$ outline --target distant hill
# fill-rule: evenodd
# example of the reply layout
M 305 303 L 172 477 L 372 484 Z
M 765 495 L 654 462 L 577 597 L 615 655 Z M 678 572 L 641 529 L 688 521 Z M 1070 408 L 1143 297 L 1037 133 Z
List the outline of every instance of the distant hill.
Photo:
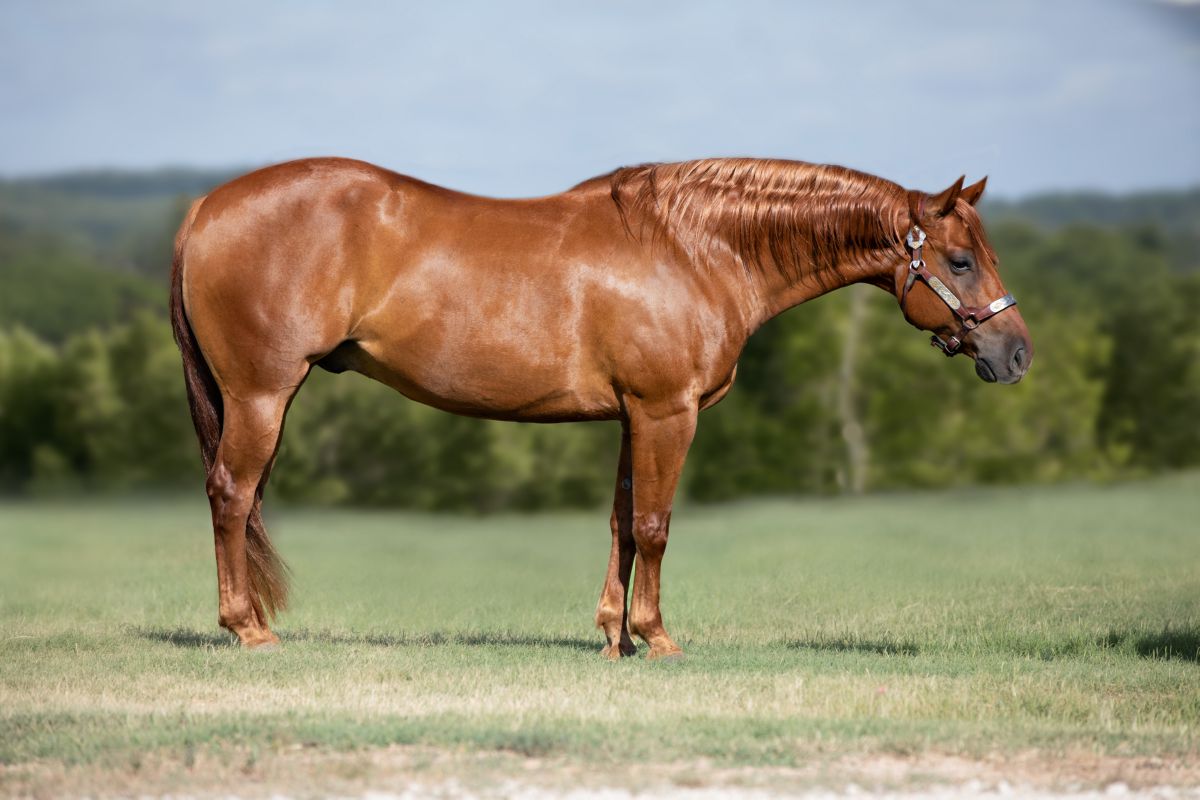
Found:
M 221 183 L 242 170 L 164 169 L 140 172 L 105 170 L 75 172 L 39 178 L 0 181 L 0 322 L 0 328 L 19 323 L 53 342 L 84 328 L 107 326 L 126 319 L 138 308 L 164 313 L 173 234 L 190 198 Z
M 1037 194 L 1019 200 L 985 199 L 982 210 L 992 219 L 1020 218 L 1042 226 L 1053 227 L 1071 224 L 1090 224 L 1102 226 L 1118 226 L 1142 224 L 1158 224 L 1166 230 L 1180 230 L 1200 234 L 1200 186 L 1187 190 L 1142 192 L 1119 195 L 1095 192 L 1056 192 Z
M 1157 229 L 1166 240 L 1172 263 L 1177 270 L 1188 271 L 1200 269 L 1200 187 L 1178 191 L 1158 191 L 1116 195 L 1094 192 L 1058 192 L 1041 194 L 1018 200 L 985 200 L 981 211 L 990 224 L 1013 221 L 1027 223 L 1044 230 L 1049 230 L 1072 225 L 1090 225 L 1108 228 L 1126 228 Z
M 163 247 L 166 242 L 168 258 L 171 236 L 186 207 L 187 200 L 227 180 L 243 170 L 201 170 L 171 168 L 147 171 L 98 170 L 74 172 L 44 177 L 0 181 L 0 227 L 27 232 L 50 233 L 61 236 L 102 264 L 112 267 L 152 275 L 165 271 Z
M 116 200 L 171 198 L 181 194 L 198 195 L 250 169 L 236 168 L 210 170 L 176 167 L 166 167 L 152 170 L 138 171 L 107 169 L 75 171 L 36 178 L 10 180 L 2 182 L 9 186 L 35 187 L 50 191 L 88 197 Z

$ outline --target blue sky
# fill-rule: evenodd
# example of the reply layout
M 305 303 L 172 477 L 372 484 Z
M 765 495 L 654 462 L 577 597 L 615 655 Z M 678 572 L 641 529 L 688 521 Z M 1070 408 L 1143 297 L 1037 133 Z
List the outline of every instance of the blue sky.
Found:
M 720 155 L 772 156 L 846 164 L 922 188 L 941 188 L 960 174 L 991 176 L 993 192 L 1010 197 L 1047 189 L 1094 188 L 1115 191 L 1200 184 L 1200 4 L 1156 0 L 960 2 L 624 2 L 237 2 L 169 3 L 147 0 L 89 3 L 0 0 L 0 175 L 24 175 L 79 167 L 246 166 L 319 153 L 354 156 L 461 189 L 504 196 L 548 193 L 621 164 Z

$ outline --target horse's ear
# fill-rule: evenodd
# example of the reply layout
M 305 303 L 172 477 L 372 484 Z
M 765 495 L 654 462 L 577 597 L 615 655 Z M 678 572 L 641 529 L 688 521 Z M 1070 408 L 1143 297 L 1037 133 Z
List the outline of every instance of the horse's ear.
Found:
M 930 199 L 928 205 L 933 214 L 939 217 L 943 217 L 947 215 L 954 209 L 956 201 L 962 192 L 962 188 L 965 177 L 965 175 L 959 178 L 953 185 Z
M 972 206 L 976 206 L 984 191 L 987 181 L 986 176 L 979 181 L 962 189 L 961 196 L 964 200 Z

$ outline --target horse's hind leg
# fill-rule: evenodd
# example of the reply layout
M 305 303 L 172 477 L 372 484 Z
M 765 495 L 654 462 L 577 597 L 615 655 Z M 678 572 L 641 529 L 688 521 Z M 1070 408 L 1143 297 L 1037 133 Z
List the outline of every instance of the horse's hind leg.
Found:
M 628 631 L 627 616 L 627 604 L 629 580 L 635 554 L 635 546 L 632 524 L 632 476 L 630 436 L 628 422 L 622 421 L 622 438 L 613 509 L 610 521 L 613 540 L 606 577 L 596 612 L 596 625 L 605 631 L 607 643 L 602 652 L 605 657 L 614 660 L 633 654 L 637 651 Z
M 207 483 L 214 528 L 219 596 L 219 623 L 238 636 L 243 646 L 254 648 L 277 644 L 279 639 L 270 631 L 263 605 L 253 585 L 247 548 L 247 524 L 256 500 L 256 495 L 276 452 L 284 416 L 291 394 L 266 394 L 235 399 L 225 396 L 223 427 L 219 446 Z

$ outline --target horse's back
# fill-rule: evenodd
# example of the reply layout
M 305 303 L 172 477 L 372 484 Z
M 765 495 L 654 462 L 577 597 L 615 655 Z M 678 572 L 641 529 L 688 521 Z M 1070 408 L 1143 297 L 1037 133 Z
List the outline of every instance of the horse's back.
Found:
M 561 253 L 566 231 L 585 201 L 568 194 L 525 200 L 499 200 L 445 189 L 365 162 L 331 157 L 289 162 L 249 173 L 211 191 L 196 215 L 187 247 L 188 281 L 231 286 L 242 292 L 257 284 L 273 292 L 285 288 L 278 284 L 335 279 L 343 291 L 348 284 L 370 284 L 372 302 L 395 281 L 420 272 L 423 286 L 440 274 L 459 293 L 472 288 L 461 283 L 464 272 L 483 271 L 480 283 L 536 273 L 539 280 L 551 278 L 544 261 Z

